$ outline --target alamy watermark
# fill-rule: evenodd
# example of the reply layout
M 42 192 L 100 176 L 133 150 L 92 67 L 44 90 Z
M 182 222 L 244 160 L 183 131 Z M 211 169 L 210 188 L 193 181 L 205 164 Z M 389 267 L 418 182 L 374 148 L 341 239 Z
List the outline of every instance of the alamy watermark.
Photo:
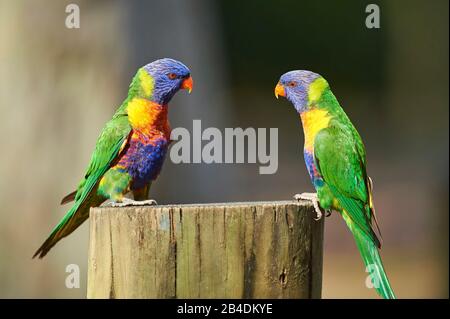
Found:
M 366 279 L 365 283 L 367 288 L 371 289 L 380 287 L 380 272 L 379 267 L 375 264 L 368 264 L 366 268 L 366 272 L 370 274 L 366 277 Z
M 174 164 L 185 163 L 259 163 L 259 174 L 275 174 L 278 168 L 278 128 L 270 128 L 267 136 L 267 128 L 225 128 L 223 133 L 218 128 L 210 127 L 202 130 L 201 120 L 193 120 L 192 134 L 188 129 L 179 127 L 172 130 L 171 136 L 171 140 L 175 141 L 170 151 L 170 159 Z
M 374 4 L 369 4 L 366 6 L 365 13 L 369 13 L 366 18 L 365 23 L 365 24 L 368 29 L 372 29 L 374 28 L 379 29 L 380 27 L 380 9 L 378 5 Z
M 65 24 L 68 29 L 76 29 L 80 28 L 80 10 L 79 5 L 71 3 L 73 4 L 68 4 L 65 9 L 65 12 L 68 13 L 68 14 L 65 20 Z
M 65 285 L 68 289 L 80 288 L 80 269 L 78 265 L 76 264 L 70 264 L 66 266 L 66 273 L 70 274 L 66 276 Z

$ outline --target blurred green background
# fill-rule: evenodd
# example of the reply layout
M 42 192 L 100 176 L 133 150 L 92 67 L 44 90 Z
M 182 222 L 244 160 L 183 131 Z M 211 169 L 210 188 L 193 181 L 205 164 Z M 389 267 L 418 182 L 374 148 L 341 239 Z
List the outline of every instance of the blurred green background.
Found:
M 448 1 L 294 1 L 169 0 L 165 1 L 0 1 L 0 142 L 0 298 L 62 298 L 85 297 L 88 243 L 88 223 L 57 245 L 43 261 L 31 260 L 32 255 L 68 207 L 59 206 L 60 198 L 74 189 L 83 174 L 101 128 L 125 97 L 129 83 L 137 68 L 157 58 L 173 57 L 190 66 L 196 85 L 192 95 L 178 94 L 171 103 L 170 116 L 172 127 L 192 128 L 192 119 L 201 119 L 203 127 L 279 127 L 279 169 L 275 175 L 259 175 L 257 164 L 174 164 L 167 160 L 159 179 L 153 186 L 153 196 L 160 203 L 178 203 L 289 199 L 293 193 L 312 190 L 302 158 L 303 135 L 298 117 L 289 102 L 274 100 L 273 89 L 280 75 L 290 69 L 310 69 L 324 76 L 365 141 L 368 159 L 368 170 L 375 183 L 375 201 L 384 240 L 382 255 L 394 289 L 400 298 L 448 298 L 448 188 L 449 182 Z M 376 298 L 375 292 L 365 287 L 366 274 L 353 241 L 342 220 L 334 214 L 326 220 L 323 289 L 324 298 Z M 65 288 L 67 264 L 79 264 L 82 282 L 80 290 Z M 367 29 L 365 7 L 376 2 L 381 8 L 381 29 Z M 67 29 L 65 8 L 71 2 L 80 6 L 81 29 Z

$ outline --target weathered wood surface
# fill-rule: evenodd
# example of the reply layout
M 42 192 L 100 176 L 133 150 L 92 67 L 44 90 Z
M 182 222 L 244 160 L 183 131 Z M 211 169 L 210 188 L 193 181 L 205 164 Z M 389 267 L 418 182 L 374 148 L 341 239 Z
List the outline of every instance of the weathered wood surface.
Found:
M 320 298 L 322 280 L 323 220 L 315 222 L 313 206 L 308 202 L 283 201 L 279 202 L 261 202 L 164 206 L 154 206 L 115 208 L 94 208 L 90 214 L 90 241 L 87 297 L 92 298 Z

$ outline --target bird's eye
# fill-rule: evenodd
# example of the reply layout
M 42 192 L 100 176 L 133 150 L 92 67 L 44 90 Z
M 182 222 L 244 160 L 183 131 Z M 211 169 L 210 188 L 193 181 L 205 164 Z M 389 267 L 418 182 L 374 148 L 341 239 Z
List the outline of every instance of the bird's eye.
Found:
M 298 85 L 297 84 L 295 81 L 290 81 L 290 83 L 289 81 L 287 85 L 290 87 L 294 87 Z
M 169 73 L 168 76 L 169 79 L 173 80 L 177 78 L 177 75 L 174 73 Z

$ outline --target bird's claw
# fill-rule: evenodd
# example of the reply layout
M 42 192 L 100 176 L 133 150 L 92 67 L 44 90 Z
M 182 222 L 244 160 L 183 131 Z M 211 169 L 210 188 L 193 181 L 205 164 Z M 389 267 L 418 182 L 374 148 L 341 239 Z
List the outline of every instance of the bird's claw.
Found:
M 141 201 L 137 201 L 127 198 L 123 198 L 121 202 L 111 202 L 108 204 L 104 206 L 109 207 L 117 207 L 136 206 L 155 205 L 157 205 L 157 202 L 153 199 L 145 200 Z
M 147 200 L 139 201 L 134 201 L 130 204 L 133 206 L 140 206 L 151 205 L 149 206 L 154 205 L 158 205 L 158 204 L 155 199 L 151 199 Z
M 315 210 L 316 214 L 316 218 L 313 219 L 317 221 L 320 220 L 323 216 L 323 214 L 320 208 L 318 199 L 317 194 L 318 193 L 302 193 L 300 194 L 296 194 L 293 196 L 295 200 L 299 201 L 300 200 L 307 200 L 311 201 Z M 327 212 L 327 217 L 332 213 L 328 212 Z
M 315 193 L 308 193 L 304 192 L 306 193 L 296 194 L 293 197 L 293 198 L 298 201 L 303 200 L 307 200 L 312 201 L 317 200 L 317 194 Z
M 316 216 L 314 219 L 315 221 L 319 221 L 323 216 L 323 214 L 319 208 L 318 210 L 315 206 Z

